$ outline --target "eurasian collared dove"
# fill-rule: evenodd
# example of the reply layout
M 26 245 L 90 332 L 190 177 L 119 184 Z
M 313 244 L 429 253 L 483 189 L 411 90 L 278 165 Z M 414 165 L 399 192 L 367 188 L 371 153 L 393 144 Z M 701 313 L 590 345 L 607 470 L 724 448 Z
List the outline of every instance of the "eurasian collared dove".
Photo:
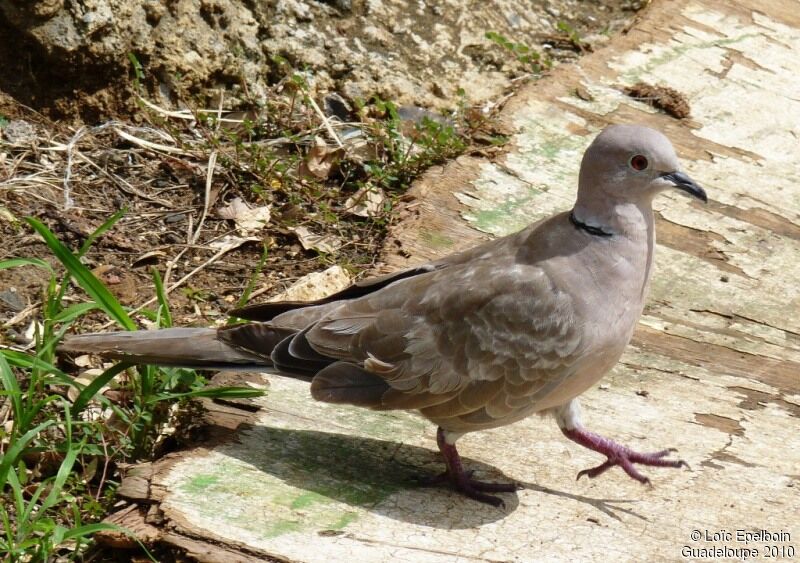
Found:
M 633 464 L 679 468 L 685 462 L 666 458 L 672 450 L 641 454 L 587 430 L 581 423 L 577 398 L 617 363 L 641 314 L 651 272 L 655 235 L 651 201 L 663 189 L 676 188 L 706 202 L 706 192 L 681 171 L 672 145 L 661 133 L 645 127 L 624 125 L 607 127 L 588 148 L 581 163 L 577 201 L 572 209 L 540 221 L 519 232 L 427 264 L 362 282 L 316 303 L 267 303 L 237 309 L 231 314 L 254 322 L 215 329 L 193 328 L 75 336 L 67 339 L 60 349 L 71 352 L 90 352 L 133 362 L 206 368 L 271 366 L 281 374 L 310 380 L 313 399 L 377 409 L 414 409 L 438 426 L 437 441 L 446 463 L 445 476 L 462 494 L 498 506 L 502 500 L 486 492 L 512 492 L 517 485 L 485 483 L 472 479 L 464 469 L 454 443 L 464 433 L 511 424 L 534 413 L 553 415 L 566 438 L 608 457 L 605 463 L 577 474 L 595 477 L 617 464 L 633 479 L 649 482 Z

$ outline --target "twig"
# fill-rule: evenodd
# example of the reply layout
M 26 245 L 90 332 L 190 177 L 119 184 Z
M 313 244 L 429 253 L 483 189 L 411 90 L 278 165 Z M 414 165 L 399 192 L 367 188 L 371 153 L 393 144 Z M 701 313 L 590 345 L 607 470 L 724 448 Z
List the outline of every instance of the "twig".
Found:
M 102 444 L 104 455 L 104 461 L 103 468 L 99 485 L 98 484 L 97 492 L 95 497 L 95 501 L 98 502 L 103 491 L 103 487 L 106 479 L 109 463 L 110 465 L 110 458 L 108 454 L 106 441 L 103 432 L 100 432 L 100 437 Z
M 139 101 L 144 105 L 153 111 L 163 116 L 190 121 L 196 121 L 197 114 L 210 114 L 214 113 L 218 114 L 217 121 L 223 123 L 232 123 L 239 124 L 245 120 L 240 119 L 226 118 L 221 116 L 221 108 L 213 109 L 179 110 L 175 111 L 167 110 L 137 95 Z
M 72 172 L 73 151 L 76 143 L 77 143 L 87 130 L 85 126 L 81 126 L 66 145 L 67 161 L 65 167 L 65 173 L 63 183 L 64 188 L 63 193 L 63 200 L 64 198 L 63 209 L 66 211 L 72 208 L 74 204 L 74 202 L 71 197 L 71 190 L 70 183 Z
M 207 168 L 204 197 L 204 202 L 203 209 L 197 228 L 194 232 L 190 241 L 190 244 L 195 244 L 197 241 L 207 215 L 210 203 L 210 195 L 214 172 L 217 159 L 218 151 L 213 150 L 209 157 Z
M 217 159 L 218 150 L 215 149 L 210 153 L 208 162 L 205 186 L 203 210 L 197 227 L 192 236 L 188 244 L 195 244 L 199 236 L 208 212 L 210 201 L 210 195 L 214 171 Z M 217 131 L 219 128 L 219 120 L 221 117 L 223 101 L 224 91 L 221 91 L 216 126 Z
M 275 287 L 275 283 L 267 283 L 260 288 L 250 293 L 248 297 L 248 301 L 252 300 L 255 297 L 257 297 L 271 290 Z
M 119 136 L 128 141 L 139 146 L 158 152 L 162 152 L 170 154 L 190 155 L 191 154 L 182 149 L 148 141 L 139 138 L 125 132 L 119 128 L 115 127 L 114 130 Z
M 164 292 L 166 296 L 182 285 L 195 275 L 216 261 L 233 248 L 222 248 L 209 259 L 184 276 L 179 280 L 170 286 L 165 288 Z M 129 312 L 129 314 L 133 314 L 137 313 L 146 307 L 157 301 L 158 297 L 156 296 L 143 303 L 139 306 Z M 100 327 L 101 330 L 113 325 L 115 321 L 110 321 Z M 180 256 L 187 249 L 183 249 L 179 255 Z
M 13 317 L 3 324 L 3 328 L 11 327 L 21 322 L 27 318 L 34 311 L 39 307 L 39 303 L 35 303 L 27 306 Z
M 98 165 L 82 153 L 77 153 L 81 158 L 92 167 L 111 180 L 124 191 L 130 194 L 163 206 L 172 209 L 173 207 L 172 203 L 166 200 L 151 196 L 148 195 L 118 176 L 110 173 Z
M 311 96 L 307 96 L 308 101 L 314 110 L 320 118 L 329 134 L 338 145 L 340 148 L 344 146 L 342 142 L 332 127 L 328 118 L 322 111 L 318 105 Z

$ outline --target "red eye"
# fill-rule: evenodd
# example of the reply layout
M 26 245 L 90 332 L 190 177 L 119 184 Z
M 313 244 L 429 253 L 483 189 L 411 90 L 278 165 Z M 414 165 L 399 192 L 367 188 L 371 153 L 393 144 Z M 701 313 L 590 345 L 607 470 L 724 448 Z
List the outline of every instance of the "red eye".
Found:
M 640 171 L 644 170 L 648 167 L 649 163 L 647 158 L 643 155 L 635 155 L 631 157 L 629 163 L 630 167 L 635 170 Z

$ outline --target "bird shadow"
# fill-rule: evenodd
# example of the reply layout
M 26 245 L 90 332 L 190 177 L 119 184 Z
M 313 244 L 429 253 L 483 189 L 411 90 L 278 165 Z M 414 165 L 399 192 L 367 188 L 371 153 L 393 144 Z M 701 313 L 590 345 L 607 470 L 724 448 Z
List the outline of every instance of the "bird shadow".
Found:
M 468 529 L 501 520 L 519 508 L 518 493 L 503 493 L 496 495 L 504 500 L 504 507 L 495 507 L 470 499 L 444 485 L 428 486 L 423 481 L 443 471 L 443 464 L 438 453 L 432 450 L 399 442 L 312 430 L 281 428 L 258 425 L 240 429 L 237 441 L 223 446 L 221 453 L 234 457 L 294 488 L 400 521 L 436 528 L 453 529 Z M 617 512 L 643 519 L 634 510 L 617 505 L 636 502 L 632 500 L 594 498 L 560 491 L 532 483 L 518 483 L 526 489 L 587 504 L 605 515 L 620 520 Z M 474 471 L 474 478 L 495 482 L 513 482 L 497 468 L 474 459 L 463 458 L 465 468 Z
M 632 505 L 638 501 L 634 499 L 621 499 L 597 498 L 556 490 L 551 488 L 528 482 L 518 482 L 524 489 L 538 492 L 545 494 L 568 499 L 590 505 L 600 512 L 613 519 L 621 522 L 622 520 L 618 513 L 633 517 L 641 520 L 648 521 L 648 519 L 631 508 L 627 508 L 623 505 Z

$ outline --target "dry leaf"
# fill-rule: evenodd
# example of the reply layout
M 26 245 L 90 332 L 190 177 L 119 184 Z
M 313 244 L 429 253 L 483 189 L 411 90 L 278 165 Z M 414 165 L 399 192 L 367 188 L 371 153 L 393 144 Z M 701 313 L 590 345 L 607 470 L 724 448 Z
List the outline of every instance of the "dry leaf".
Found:
M 329 146 L 322 137 L 316 136 L 313 144 L 304 160 L 300 163 L 298 171 L 301 176 L 309 178 L 323 180 L 328 178 L 344 152 L 342 148 Z
M 218 214 L 221 218 L 233 220 L 235 222 L 238 232 L 245 237 L 260 232 L 270 220 L 271 216 L 270 206 L 265 206 L 252 208 L 240 198 L 236 197 L 227 206 L 218 208 Z
M 93 397 L 87 407 L 80 414 L 81 419 L 89 421 L 108 420 L 114 410 L 110 409 L 103 409 Z M 75 378 L 75 382 L 85 386 L 91 383 L 106 371 L 102 368 L 91 368 L 83 372 Z M 74 403 L 80 394 L 80 390 L 71 385 L 67 390 L 67 398 Z M 100 395 L 111 389 L 110 385 L 114 383 L 113 379 L 108 385 L 103 385 L 97 392 L 95 396 Z
M 359 164 L 380 159 L 382 151 L 382 144 L 361 135 L 354 135 L 343 138 L 348 159 Z
M 335 265 L 321 272 L 311 273 L 303 277 L 283 292 L 271 298 L 270 301 L 312 301 L 323 298 L 346 288 L 351 284 L 351 279 L 348 273 L 341 266 Z
M 230 235 L 227 235 L 215 241 L 214 241 L 209 244 L 211 248 L 224 253 L 237 248 L 247 242 L 258 242 L 262 239 L 255 237 L 238 237 Z
M 74 358 L 73 362 L 77 367 L 81 367 L 83 368 L 88 367 L 92 363 L 89 354 L 84 354 Z
M 23 120 L 11 120 L 2 128 L 2 134 L 11 145 L 25 145 L 34 143 L 37 139 L 37 132 L 35 126 L 28 122 Z
M 329 254 L 333 253 L 342 246 L 342 240 L 333 235 L 317 235 L 312 233 L 305 227 L 297 227 L 292 230 L 297 236 L 304 249 L 309 250 L 315 250 L 319 252 Z
M 10 223 L 17 223 L 20 221 L 5 207 L 0 204 L 0 218 Z
M 135 268 L 140 267 L 146 265 L 150 265 L 158 263 L 160 257 L 166 257 L 166 252 L 159 250 L 154 250 L 145 253 L 140 256 L 131 262 L 131 267 Z
M 359 190 L 352 196 L 347 199 L 345 203 L 345 212 L 354 215 L 362 217 L 374 217 L 382 212 L 386 198 L 384 192 L 379 188 L 372 186 L 365 186 Z

